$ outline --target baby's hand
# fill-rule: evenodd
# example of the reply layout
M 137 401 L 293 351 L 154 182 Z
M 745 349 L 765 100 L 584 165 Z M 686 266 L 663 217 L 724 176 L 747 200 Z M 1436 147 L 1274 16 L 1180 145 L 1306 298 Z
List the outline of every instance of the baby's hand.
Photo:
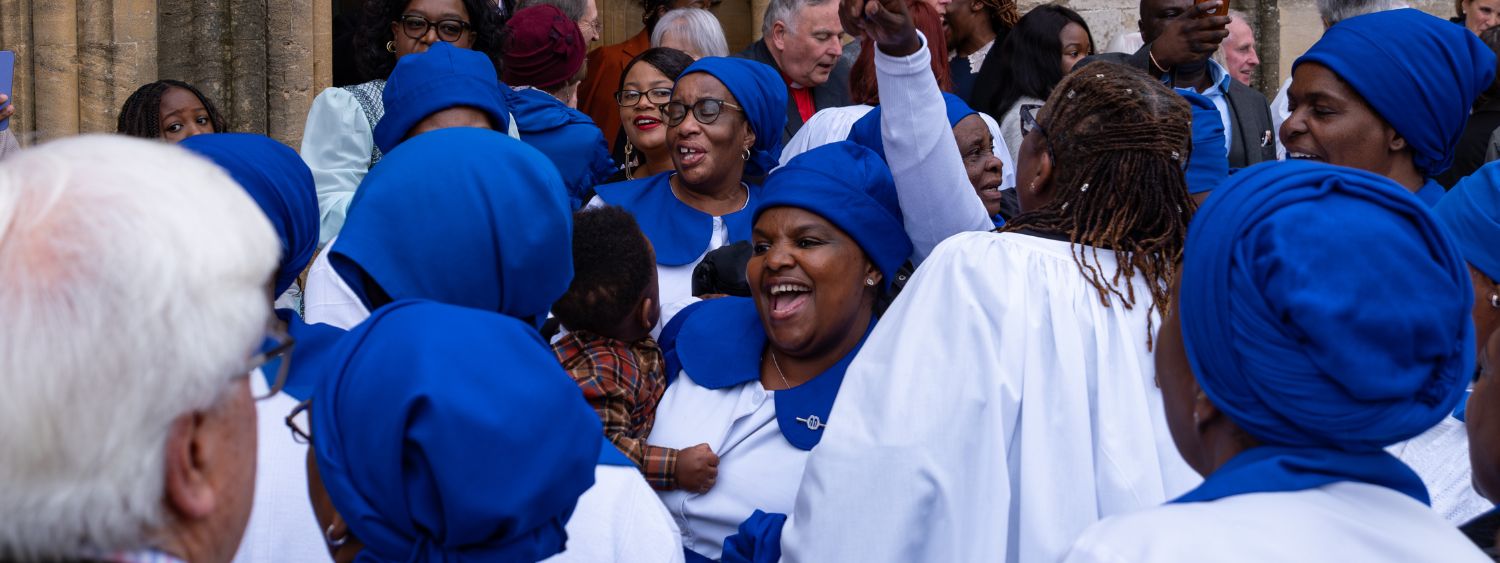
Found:
M 719 457 L 710 450 L 707 444 L 703 443 L 679 451 L 677 460 L 676 477 L 678 487 L 682 490 L 699 493 L 705 493 L 711 489 L 716 481 L 719 461 Z

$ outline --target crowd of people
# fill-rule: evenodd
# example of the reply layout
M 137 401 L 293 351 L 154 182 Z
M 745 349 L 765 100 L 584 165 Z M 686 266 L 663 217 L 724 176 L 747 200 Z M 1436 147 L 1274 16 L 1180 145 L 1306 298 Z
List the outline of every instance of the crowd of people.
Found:
M 0 561 L 404 561 L 749 562 L 1500 561 L 1500 392 L 1489 369 L 1500 365 L 1500 23 L 1497 0 L 1459 0 L 1452 22 L 1389 0 L 1318 0 L 1324 35 L 1296 61 L 1273 101 L 1252 87 L 1260 63 L 1249 19 L 1220 0 L 1141 0 L 1138 33 L 1100 49 L 1085 17 L 1059 3 L 1020 12 L 1012 0 L 770 0 L 759 40 L 732 57 L 718 21 L 703 0 L 642 0 L 642 31 L 621 43 L 597 47 L 602 21 L 593 0 L 367 0 L 353 43 L 362 80 L 317 95 L 298 151 L 262 135 L 232 132 L 215 104 L 192 84 L 166 79 L 139 87 L 120 110 L 117 135 L 87 135 L 23 148 L 0 142 L 0 367 Z

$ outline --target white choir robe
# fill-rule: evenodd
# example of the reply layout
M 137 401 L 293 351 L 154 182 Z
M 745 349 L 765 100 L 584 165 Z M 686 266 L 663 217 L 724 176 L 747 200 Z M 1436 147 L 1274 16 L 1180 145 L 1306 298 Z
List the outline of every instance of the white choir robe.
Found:
M 1079 270 L 1068 243 L 1015 233 L 964 233 L 940 243 L 881 320 L 850 367 L 831 412 L 826 435 L 809 458 L 794 508 L 781 537 L 784 562 L 862 561 L 875 562 L 1057 561 L 1084 529 L 1103 517 L 1158 505 L 1195 487 L 1202 480 L 1179 456 L 1167 430 L 1148 343 L 1148 323 L 1160 324 L 1142 277 L 1133 278 L 1136 306 L 1127 309 L 1116 299 L 1107 308 Z M 1115 272 L 1113 252 L 1083 247 L 1108 279 Z
M 1218 563 L 1315 562 L 1403 563 L 1424 561 L 1450 563 L 1487 562 L 1491 560 L 1454 527 L 1422 503 L 1395 490 L 1370 484 L 1342 481 L 1303 491 L 1242 494 L 1207 502 L 1171 504 L 1106 519 L 1086 531 L 1064 561 L 1070 563 L 1152 562 L 1161 563 L 1213 561 Z
M 701 494 L 678 490 L 657 492 L 681 529 L 683 546 L 711 559 L 720 559 L 725 537 L 736 533 L 739 525 L 757 509 L 773 513 L 788 513 L 791 509 L 809 452 L 794 447 L 783 435 L 777 420 L 775 392 L 764 389 L 758 380 L 719 389 L 708 389 L 696 383 L 686 371 L 682 371 L 667 389 L 658 405 L 648 444 L 681 449 L 704 443 L 720 458 L 717 481 L 709 492 Z

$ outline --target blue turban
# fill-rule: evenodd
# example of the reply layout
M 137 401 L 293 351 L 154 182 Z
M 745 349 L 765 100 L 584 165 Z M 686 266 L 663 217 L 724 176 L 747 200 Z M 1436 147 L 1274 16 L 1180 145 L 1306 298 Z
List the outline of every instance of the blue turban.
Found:
M 566 540 L 565 525 L 581 495 L 592 486 L 603 439 L 601 422 L 546 346 L 529 327 L 512 318 L 488 312 L 424 301 L 399 301 L 379 310 L 338 341 L 316 385 L 310 408 L 312 445 L 321 479 L 335 508 L 364 546 L 358 561 L 538 561 L 562 551 Z
M 331 264 L 343 275 L 356 266 L 371 278 L 393 300 L 418 298 L 498 312 L 519 318 L 542 317 L 569 286 L 572 276 L 571 215 L 566 191 L 555 167 L 537 150 L 500 132 L 475 128 L 449 128 L 410 138 L 372 169 L 356 192 L 347 221 L 330 250 Z M 351 286 L 361 285 L 344 275 Z
M 263 135 L 239 133 L 221 133 L 191 137 L 180 143 L 184 147 L 206 157 L 227 171 L 248 193 L 269 219 L 281 239 L 281 259 L 274 282 L 276 296 L 286 291 L 313 258 L 317 246 L 320 218 L 315 185 L 310 170 L 298 154 L 288 147 Z
M 471 107 L 486 113 L 492 121 L 496 130 L 505 131 L 508 127 L 508 110 L 493 63 L 487 55 L 477 51 L 455 47 L 446 42 L 434 42 L 427 52 L 407 55 L 400 58 L 385 85 L 383 95 L 385 113 L 373 131 L 374 140 L 382 153 L 390 153 L 420 121 L 440 111 L 459 106 Z
M 1496 57 L 1486 45 L 1464 27 L 1413 9 L 1398 9 L 1367 14 L 1344 20 L 1329 28 L 1318 42 L 1294 62 L 1294 67 L 1310 62 L 1326 66 L 1351 86 L 1412 147 L 1416 169 L 1430 178 L 1448 170 L 1474 101 L 1495 79 Z
M 1221 116 L 1213 102 L 1206 97 L 1188 90 L 1179 89 L 1176 91 L 1190 103 L 1192 114 L 1192 149 L 1188 159 L 1185 175 L 1189 193 L 1195 194 L 1209 192 L 1215 189 L 1226 180 L 1229 174 L 1229 165 L 1227 155 L 1226 137 Z
M 847 139 L 872 150 L 883 159 L 887 158 L 883 148 L 883 142 L 880 123 L 881 107 L 877 106 L 855 122 L 851 129 Z M 969 105 L 956 95 L 944 92 L 943 96 L 945 103 L 947 116 L 950 127 L 956 127 L 959 122 L 968 116 L 978 114 Z
M 677 80 L 694 73 L 707 73 L 722 82 L 741 107 L 756 138 L 751 156 L 746 165 L 746 174 L 754 176 L 764 175 L 777 166 L 783 143 L 788 95 L 785 83 L 775 69 L 765 64 L 740 58 L 718 57 L 706 57 L 698 60 L 684 70 Z
M 1460 180 L 1432 210 L 1443 225 L 1467 262 L 1493 280 L 1500 280 L 1500 160 L 1485 165 L 1472 175 Z
M 770 175 L 765 183 L 755 215 L 756 220 L 767 209 L 784 206 L 800 208 L 821 216 L 852 237 L 883 275 L 884 282 L 888 287 L 898 270 L 913 252 L 913 246 L 905 231 L 892 175 L 886 163 L 872 151 L 855 143 L 844 141 L 820 146 L 796 157 Z

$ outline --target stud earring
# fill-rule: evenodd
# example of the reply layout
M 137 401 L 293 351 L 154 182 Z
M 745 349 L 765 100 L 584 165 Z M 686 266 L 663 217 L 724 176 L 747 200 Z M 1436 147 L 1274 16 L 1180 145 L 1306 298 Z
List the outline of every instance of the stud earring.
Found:
M 867 278 L 865 281 L 865 285 L 873 287 L 876 283 L 874 279 L 872 278 Z
M 334 531 L 334 525 L 329 525 L 325 532 L 325 541 L 329 547 L 333 547 L 335 548 L 343 546 L 349 540 L 347 535 L 335 539 L 332 535 Z

